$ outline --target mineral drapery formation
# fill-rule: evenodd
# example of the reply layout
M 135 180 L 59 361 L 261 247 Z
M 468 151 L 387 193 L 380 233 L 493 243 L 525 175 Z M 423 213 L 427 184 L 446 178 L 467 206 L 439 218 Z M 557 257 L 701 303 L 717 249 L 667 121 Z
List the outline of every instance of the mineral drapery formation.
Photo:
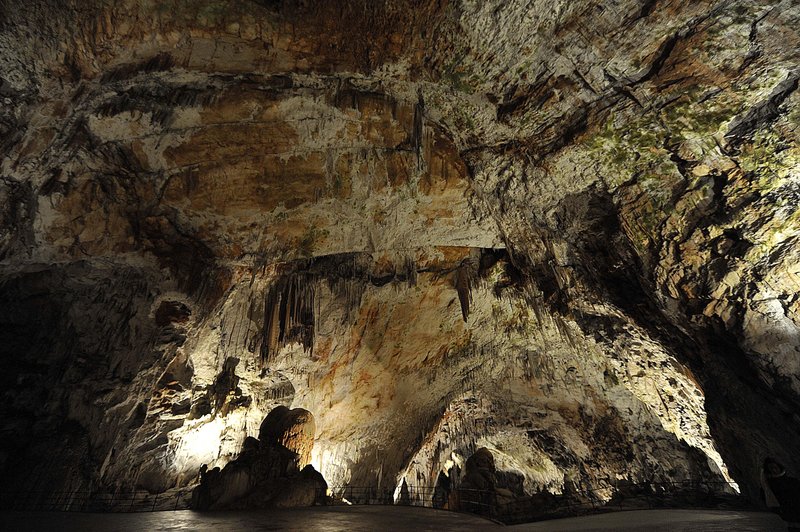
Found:
M 611 500 L 619 484 L 691 480 L 735 481 L 745 496 L 758 500 L 760 463 L 770 455 L 796 474 L 800 469 L 800 90 L 800 5 L 790 0 L 449 1 L 407 0 L 312 2 L 298 0 L 0 0 L 0 356 L 2 383 L 0 458 L 3 490 L 106 491 L 139 489 L 155 492 L 194 485 L 201 466 L 224 468 L 277 406 L 313 414 L 312 427 L 298 422 L 294 441 L 331 486 L 372 486 L 379 490 L 459 484 L 475 451 L 489 454 L 498 488 L 519 495 L 592 491 L 599 500 Z

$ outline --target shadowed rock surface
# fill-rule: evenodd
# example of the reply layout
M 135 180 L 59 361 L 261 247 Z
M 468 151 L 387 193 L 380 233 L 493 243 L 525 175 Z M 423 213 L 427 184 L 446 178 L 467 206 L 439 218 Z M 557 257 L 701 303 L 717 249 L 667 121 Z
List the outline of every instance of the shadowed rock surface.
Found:
M 310 413 L 301 409 L 289 410 L 281 405 L 268 414 L 261 426 L 259 441 L 251 437 L 246 438 L 238 457 L 221 468 L 208 469 L 202 465 L 199 484 L 192 493 L 191 509 L 208 510 L 312 506 L 316 504 L 327 504 L 327 484 L 321 474 L 309 464 L 305 465 L 313 445 L 313 418 Z M 311 431 L 311 441 L 305 431 Z

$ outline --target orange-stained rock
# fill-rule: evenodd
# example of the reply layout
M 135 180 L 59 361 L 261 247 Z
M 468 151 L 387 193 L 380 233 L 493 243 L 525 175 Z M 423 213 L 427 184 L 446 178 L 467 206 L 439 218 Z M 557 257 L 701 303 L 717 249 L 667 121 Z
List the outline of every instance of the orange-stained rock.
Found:
M 306 410 L 298 408 L 290 410 L 282 405 L 272 410 L 262 422 L 259 432 L 259 439 L 263 445 L 281 445 L 298 455 L 298 463 L 301 468 L 309 463 L 314 442 L 315 430 L 314 416 Z

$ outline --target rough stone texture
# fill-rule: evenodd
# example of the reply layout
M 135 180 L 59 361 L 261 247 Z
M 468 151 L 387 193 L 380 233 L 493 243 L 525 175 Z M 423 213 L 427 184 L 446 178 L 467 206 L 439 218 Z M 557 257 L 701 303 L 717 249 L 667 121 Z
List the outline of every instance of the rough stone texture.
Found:
M 310 416 L 300 409 L 289 411 L 280 405 L 268 415 L 264 423 L 267 430 L 262 430 L 260 440 L 250 437 L 246 438 L 238 457 L 225 465 L 222 469 L 218 467 L 208 470 L 207 465 L 201 466 L 199 485 L 192 491 L 191 508 L 197 510 L 213 510 L 275 507 L 279 508 L 312 506 L 327 503 L 327 484 L 322 475 L 309 464 L 301 468 L 304 456 L 281 443 L 281 439 L 274 438 L 275 422 L 291 420 L 296 421 Z M 313 426 L 313 419 L 305 419 L 305 426 Z M 288 427 L 293 428 L 303 425 L 296 423 Z M 296 443 L 296 439 L 289 439 L 286 443 Z M 307 446 L 308 453 L 311 448 Z
M 237 456 L 246 436 L 256 436 L 263 417 L 277 405 L 308 410 L 316 419 L 312 462 L 332 485 L 432 486 L 483 446 L 493 454 L 498 474 L 520 482 L 525 494 L 591 489 L 608 501 L 618 482 L 734 478 L 747 495 L 758 498 L 760 463 L 769 454 L 799 472 L 800 425 L 799 109 L 800 9 L 792 0 L 447 1 L 314 2 L 237 0 L 107 1 L 0 1 L 0 347 L 3 482 L 13 489 L 163 489 L 195 482 L 200 465 L 223 466 Z
M 282 446 L 298 455 L 298 465 L 302 467 L 309 463 L 314 443 L 315 431 L 315 425 L 312 414 L 302 409 L 296 409 L 290 410 L 281 405 L 272 410 L 266 417 L 259 430 L 259 439 L 262 443 Z

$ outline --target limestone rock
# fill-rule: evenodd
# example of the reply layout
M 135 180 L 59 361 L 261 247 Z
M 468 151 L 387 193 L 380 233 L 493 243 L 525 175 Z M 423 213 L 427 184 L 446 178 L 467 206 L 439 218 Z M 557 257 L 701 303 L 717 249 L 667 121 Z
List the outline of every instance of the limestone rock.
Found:
M 496 469 L 493 456 L 487 448 L 483 447 L 477 450 L 473 455 L 468 458 L 465 465 L 464 476 L 462 480 L 462 487 L 465 489 L 472 489 L 484 491 L 494 491 L 497 482 L 495 477 Z
M 314 442 L 315 430 L 315 424 L 312 414 L 306 410 L 299 408 L 290 410 L 283 406 L 278 406 L 269 413 L 262 424 L 259 433 L 259 439 L 263 445 L 280 445 L 298 455 L 298 464 L 302 467 L 309 463 Z
M 261 440 L 250 437 L 245 439 L 239 456 L 221 469 L 216 467 L 208 471 L 206 464 L 201 467 L 199 484 L 192 493 L 192 508 L 199 510 L 208 510 L 274 507 L 296 507 L 327 503 L 327 484 L 321 474 L 310 465 L 300 468 L 301 455 L 280 442 L 296 443 L 297 432 L 279 430 L 301 428 L 311 424 L 312 443 L 305 450 L 310 451 L 313 444 L 313 418 L 309 412 L 298 409 L 290 411 L 284 407 L 278 407 L 269 414 L 262 425 Z M 282 439 L 289 434 L 296 438 Z
M 468 458 L 484 447 L 495 459 L 495 490 L 505 498 L 592 490 L 603 504 L 623 485 L 692 480 L 737 484 L 745 495 L 758 502 L 762 459 L 772 456 L 796 477 L 800 468 L 800 302 L 799 5 L 791 0 L 565 2 L 539 0 L 326 2 L 74 0 L 8 0 L 0 4 L 0 428 L 0 489 L 34 491 L 169 489 L 194 485 L 203 464 L 214 479 L 204 499 L 231 506 L 255 492 L 260 501 L 308 502 L 318 479 L 296 477 L 282 486 L 259 483 L 311 463 L 333 486 L 370 486 L 406 501 L 442 480 L 456 494 Z M 259 436 L 262 420 L 278 406 L 283 414 Z M 284 451 L 265 451 L 255 436 L 280 444 Z M 468 482 L 492 484 L 472 471 Z

